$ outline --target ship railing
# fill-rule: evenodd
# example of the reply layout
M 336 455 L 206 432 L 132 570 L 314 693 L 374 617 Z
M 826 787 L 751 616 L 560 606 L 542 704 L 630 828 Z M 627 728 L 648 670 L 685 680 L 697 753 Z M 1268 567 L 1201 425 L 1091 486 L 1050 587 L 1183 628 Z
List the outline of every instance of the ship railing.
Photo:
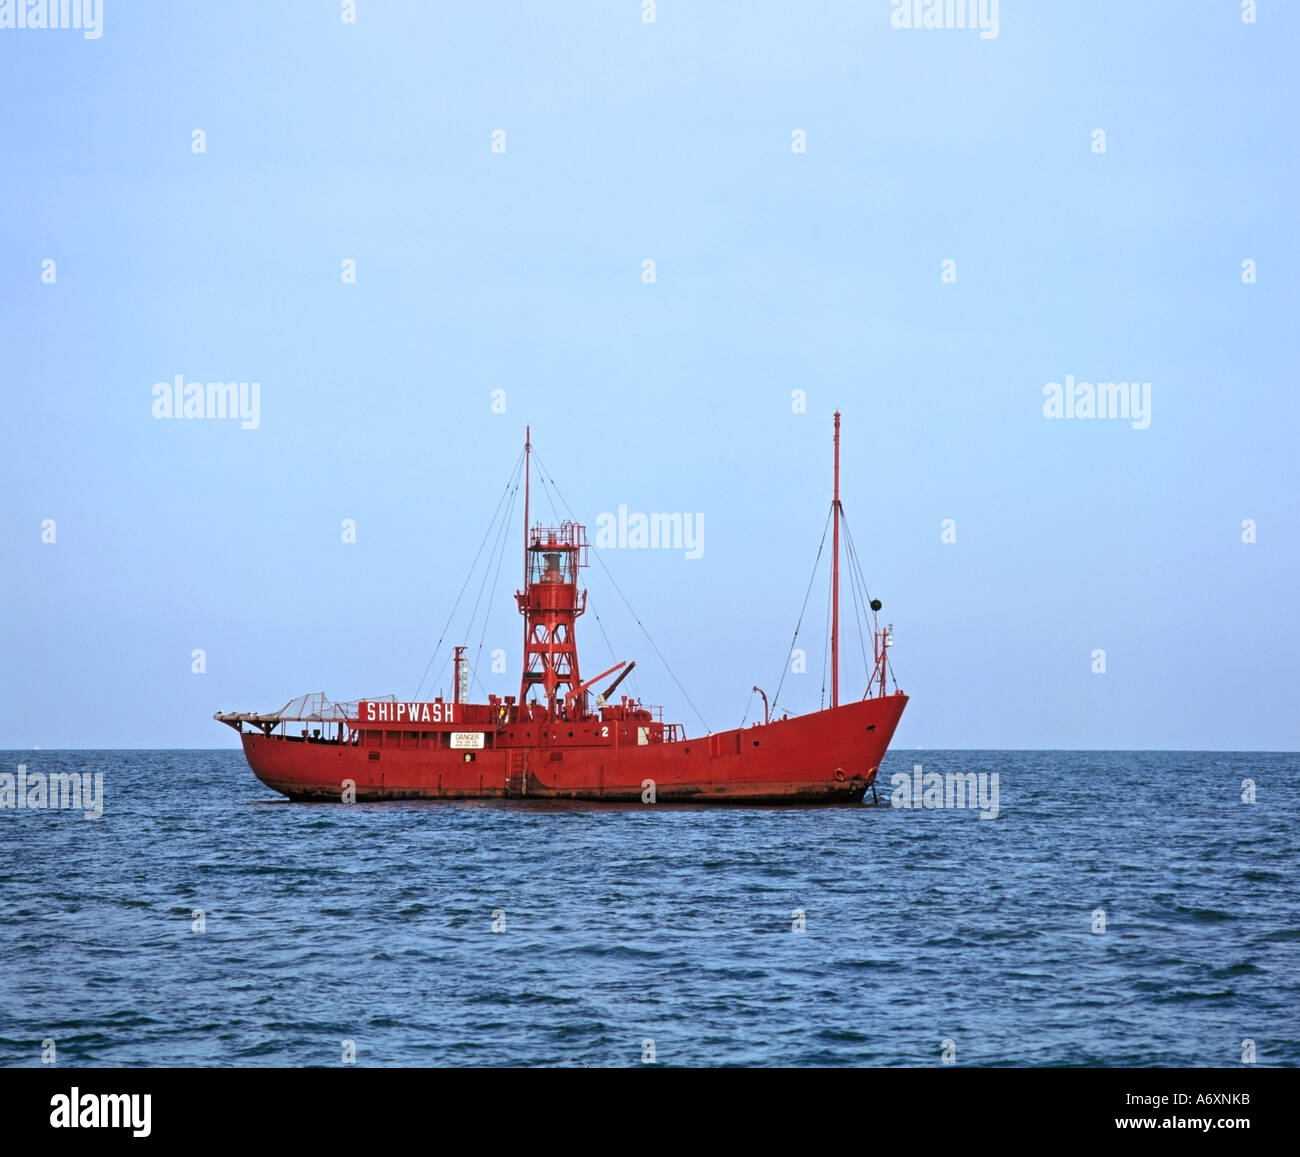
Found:
M 360 700 L 348 701 L 334 701 L 323 693 L 312 693 L 292 699 L 276 712 L 263 716 L 263 720 L 296 721 L 309 722 L 313 721 L 336 722 L 345 722 L 357 719 Z M 368 702 L 397 702 L 397 696 L 391 695 L 369 697 Z
M 669 743 L 684 740 L 686 736 L 684 724 L 678 723 L 663 723 L 663 706 L 636 703 L 636 707 L 649 713 L 653 722 L 659 724 L 662 728 L 663 741 Z
M 303 695 L 290 700 L 278 710 L 264 713 L 252 712 L 216 713 L 215 718 L 231 722 L 247 722 L 258 726 L 275 725 L 292 722 L 348 723 L 357 720 L 360 700 L 348 701 L 336 701 L 321 692 Z M 397 702 L 397 697 L 391 694 L 371 697 L 365 701 L 375 702 Z

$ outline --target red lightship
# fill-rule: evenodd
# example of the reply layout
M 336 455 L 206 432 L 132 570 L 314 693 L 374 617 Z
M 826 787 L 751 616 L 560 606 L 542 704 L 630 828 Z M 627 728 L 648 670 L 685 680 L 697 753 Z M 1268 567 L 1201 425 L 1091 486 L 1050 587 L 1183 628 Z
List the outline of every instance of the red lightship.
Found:
M 294 800 L 515 799 L 764 804 L 860 803 L 871 787 L 908 699 L 900 690 L 886 691 L 892 632 L 874 620 L 881 603 L 871 599 L 875 664 L 865 697 L 841 705 L 839 694 L 839 603 L 841 511 L 839 492 L 840 414 L 835 415 L 829 708 L 782 719 L 767 718 L 760 724 L 689 738 L 681 724 L 663 723 L 660 711 L 624 694 L 615 702 L 611 697 L 635 665 L 622 662 L 586 680 L 581 676 L 574 624 L 587 608 L 587 591 L 579 592 L 579 571 L 589 563 L 585 527 L 571 521 L 529 527 L 532 440 L 526 439 L 524 454 L 525 575 L 516 599 L 525 624 L 522 678 L 518 697 L 488 695 L 486 703 L 468 703 L 468 664 L 463 646 L 454 648 L 454 697 L 421 702 L 387 698 L 335 703 L 322 694 L 299 697 L 274 713 L 217 713 L 214 718 L 239 732 L 249 766 L 265 785 Z M 612 683 L 593 697 L 594 686 L 613 675 Z

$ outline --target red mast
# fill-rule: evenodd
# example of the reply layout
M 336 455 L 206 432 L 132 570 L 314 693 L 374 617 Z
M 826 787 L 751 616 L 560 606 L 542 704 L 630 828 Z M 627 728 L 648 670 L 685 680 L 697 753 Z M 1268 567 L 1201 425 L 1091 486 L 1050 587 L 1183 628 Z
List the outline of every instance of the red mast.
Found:
M 530 426 L 526 426 L 525 463 L 525 498 L 523 527 L 524 531 L 524 562 L 525 568 L 524 579 L 525 585 L 528 580 L 528 539 L 530 488 L 530 459 L 531 453 Z
M 524 590 L 527 590 L 529 565 L 528 540 L 530 509 L 531 426 L 526 426 L 525 459 L 525 498 L 523 518 L 524 560 Z M 525 616 L 524 633 L 523 671 L 527 673 L 528 663 L 528 643 L 531 627 L 529 620 Z M 526 709 L 525 687 L 522 682 L 518 706 L 521 716 Z M 524 608 L 520 605 L 521 613 Z
M 839 606 L 839 533 L 840 511 L 839 483 L 840 471 L 840 427 L 841 415 L 837 410 L 834 415 L 834 437 L 833 560 L 832 609 L 831 659 L 832 679 L 832 708 L 838 707 L 838 628 Z

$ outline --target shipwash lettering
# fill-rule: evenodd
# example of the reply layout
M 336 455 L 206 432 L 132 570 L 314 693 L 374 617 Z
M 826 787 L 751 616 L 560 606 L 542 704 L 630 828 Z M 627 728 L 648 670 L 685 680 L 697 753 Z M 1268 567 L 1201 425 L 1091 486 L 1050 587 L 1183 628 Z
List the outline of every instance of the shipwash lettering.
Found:
M 365 721 L 370 722 L 453 723 L 454 719 L 454 703 L 417 703 L 367 702 L 365 706 Z
M 83 819 L 99 820 L 103 813 L 103 773 L 51 773 L 48 777 L 42 772 L 28 773 L 26 765 L 18 765 L 17 776 L 10 772 L 0 773 L 0 809 L 10 808 L 38 810 L 43 809 L 79 809 L 84 811 Z
M 54 1128 L 130 1128 L 134 1137 L 148 1137 L 151 1132 L 151 1094 L 109 1094 L 79 1093 L 79 1087 L 72 1086 L 69 1094 L 57 1094 L 51 1098 L 50 1126 Z

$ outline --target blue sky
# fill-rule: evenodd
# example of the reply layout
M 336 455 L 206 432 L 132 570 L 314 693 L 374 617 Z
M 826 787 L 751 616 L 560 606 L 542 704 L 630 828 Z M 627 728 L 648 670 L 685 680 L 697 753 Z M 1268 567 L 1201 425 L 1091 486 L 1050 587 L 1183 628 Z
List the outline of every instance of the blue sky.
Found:
M 413 695 L 530 424 L 539 453 L 587 525 L 617 509 L 703 514 L 704 552 L 614 549 L 601 555 L 713 730 L 739 724 L 754 683 L 776 689 L 829 504 L 831 412 L 844 412 L 844 503 L 870 588 L 895 626 L 897 677 L 912 697 L 895 746 L 1296 749 L 1297 741 L 1297 290 L 1295 63 L 1300 6 L 1262 0 L 1252 26 L 1236 1 L 1000 3 L 997 38 L 962 29 L 894 29 L 889 0 L 806 5 L 659 3 L 649 25 L 637 1 L 578 4 L 358 2 L 352 25 L 335 2 L 104 3 L 103 33 L 0 28 L 0 349 L 2 747 L 233 746 L 213 710 L 268 710 L 301 693 Z M 696 734 L 701 726 L 595 564 L 590 591 L 617 658 L 637 658 L 638 692 Z M 1042 389 L 1064 379 L 1150 383 L 1151 422 L 1044 418 Z M 259 382 L 259 422 L 154 419 L 153 386 L 184 380 Z M 486 627 L 446 641 L 484 642 L 481 684 L 503 694 L 519 683 L 518 553 L 509 554 Z M 782 701 L 795 711 L 819 705 L 827 594 L 820 577 L 803 626 L 810 674 L 787 676 Z M 614 661 L 590 614 L 577 631 L 589 674 Z M 845 640 L 844 693 L 864 686 L 856 641 Z M 505 675 L 486 669 L 493 648 L 507 652 Z

